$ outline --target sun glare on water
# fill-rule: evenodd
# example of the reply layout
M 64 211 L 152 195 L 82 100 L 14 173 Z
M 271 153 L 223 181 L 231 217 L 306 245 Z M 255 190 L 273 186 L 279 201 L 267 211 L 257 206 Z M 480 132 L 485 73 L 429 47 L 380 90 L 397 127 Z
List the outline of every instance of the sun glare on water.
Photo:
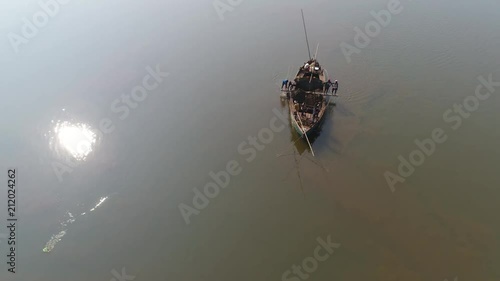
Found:
M 86 124 L 80 123 L 73 123 L 66 121 L 62 122 L 58 122 L 55 127 L 54 130 L 56 138 L 60 147 L 67 151 L 71 156 L 80 161 L 84 161 L 94 148 L 95 144 L 96 144 L 97 136 L 95 132 L 93 132 L 92 128 Z

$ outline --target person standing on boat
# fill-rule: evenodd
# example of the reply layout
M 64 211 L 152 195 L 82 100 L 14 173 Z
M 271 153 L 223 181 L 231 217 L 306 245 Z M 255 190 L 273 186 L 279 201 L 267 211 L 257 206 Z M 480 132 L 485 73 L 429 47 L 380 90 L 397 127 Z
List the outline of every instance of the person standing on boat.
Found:
M 281 90 L 282 88 L 282 90 L 287 88 L 288 84 L 288 79 L 284 79 L 286 80 L 283 80 Z
M 328 93 L 330 88 L 332 84 L 331 80 L 329 79 L 325 84 L 325 91 L 323 92 Z
M 332 93 L 338 94 L 337 93 L 339 85 L 337 80 L 335 80 L 335 82 L 333 84 Z

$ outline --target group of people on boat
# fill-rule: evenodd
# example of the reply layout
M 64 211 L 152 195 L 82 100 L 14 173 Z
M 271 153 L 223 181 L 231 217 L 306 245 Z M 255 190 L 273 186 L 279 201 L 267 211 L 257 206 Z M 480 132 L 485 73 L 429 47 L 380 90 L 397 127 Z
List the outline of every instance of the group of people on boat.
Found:
M 286 80 L 283 80 L 281 88 L 283 90 L 287 90 L 291 91 L 291 90 L 295 89 L 296 83 L 296 82 L 292 80 L 293 81 L 289 81 L 288 79 L 284 79 Z
M 325 93 L 329 93 L 329 92 L 330 87 L 332 89 L 331 93 L 333 94 L 337 94 L 337 93 L 339 86 L 338 80 L 335 80 L 332 84 L 331 80 L 329 80 L 325 83 L 324 87 L 324 91 Z
M 333 82 L 330 81 L 332 80 L 328 80 L 325 84 L 324 82 L 324 93 L 329 93 L 331 87 L 331 93 L 336 95 L 339 87 L 338 79 Z M 281 90 L 287 90 L 291 91 L 291 90 L 295 89 L 296 84 L 295 81 L 289 81 L 288 79 L 284 79 L 282 83 Z

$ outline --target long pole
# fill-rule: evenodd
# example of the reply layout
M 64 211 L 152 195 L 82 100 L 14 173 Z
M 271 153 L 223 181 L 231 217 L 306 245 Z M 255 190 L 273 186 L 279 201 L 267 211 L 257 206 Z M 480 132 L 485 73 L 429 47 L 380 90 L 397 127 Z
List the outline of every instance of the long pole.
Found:
M 317 56 L 319 48 L 319 43 L 318 43 L 316 51 L 314 58 L 315 59 L 317 60 Z
M 308 49 L 309 59 L 312 59 L 309 45 L 307 32 L 306 27 L 304 16 L 303 10 L 301 8 L 301 12 L 303 21 L 304 30 L 305 32 L 306 41 Z
M 300 122 L 300 128 L 304 135 L 311 150 L 311 152 L 314 158 L 315 155 L 311 144 L 308 138 L 307 133 L 303 127 L 303 126 L 300 116 L 299 117 L 297 113 L 297 116 Z

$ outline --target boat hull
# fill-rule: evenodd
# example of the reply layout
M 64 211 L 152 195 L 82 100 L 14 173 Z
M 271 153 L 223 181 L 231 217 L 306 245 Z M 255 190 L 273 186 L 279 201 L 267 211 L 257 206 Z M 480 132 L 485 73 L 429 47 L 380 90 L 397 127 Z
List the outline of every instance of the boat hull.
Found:
M 293 113 L 290 109 L 290 117 L 292 126 L 299 135 L 301 137 L 305 136 L 304 135 L 304 133 L 297 122 L 294 116 L 293 117 Z
M 322 101 L 316 121 L 308 124 L 307 126 L 303 124 L 302 119 L 299 120 L 300 117 L 298 117 L 301 113 L 296 110 L 295 107 L 296 106 L 293 101 L 293 99 L 289 99 L 289 109 L 291 124 L 300 137 L 303 137 L 306 133 L 308 137 L 311 136 L 318 132 L 317 131 L 320 125 L 323 121 L 326 113 L 327 105 L 326 100 Z
M 325 93 L 326 87 L 329 82 L 324 70 L 317 61 L 316 59 L 312 59 L 300 68 L 294 80 L 292 91 L 290 91 L 289 104 L 291 123 L 293 127 L 301 137 L 305 135 L 309 136 L 315 133 L 324 118 L 327 106 L 327 98 Z

